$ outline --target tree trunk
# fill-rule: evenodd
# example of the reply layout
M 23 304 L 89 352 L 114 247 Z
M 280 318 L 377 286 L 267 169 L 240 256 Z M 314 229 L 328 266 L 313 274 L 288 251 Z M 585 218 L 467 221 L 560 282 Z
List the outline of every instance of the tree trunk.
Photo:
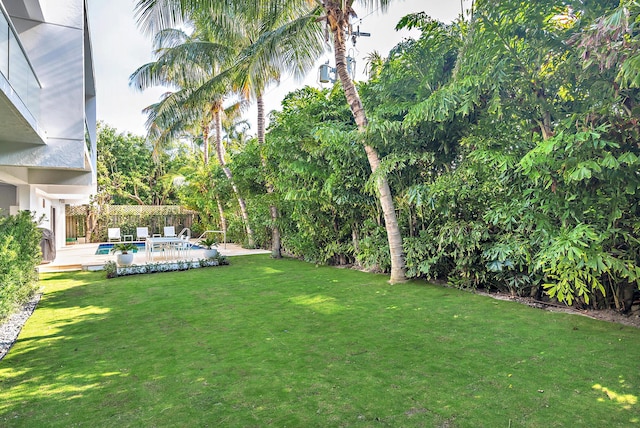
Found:
M 219 196 L 217 194 L 216 197 L 215 197 L 219 213 L 220 218 L 221 228 L 223 232 L 225 237 L 226 237 L 227 227 L 227 223 L 226 218 L 222 204 Z
M 543 138 L 545 141 L 549 139 L 553 134 L 551 126 L 551 115 L 549 111 L 545 111 L 543 114 L 542 126 L 542 130 Z
M 279 214 L 276 205 L 270 204 L 269 209 L 272 222 L 272 245 L 271 256 L 274 258 L 281 258 L 281 238 L 278 223 Z M 257 120 L 258 130 L 258 144 L 262 147 L 265 141 L 265 124 L 264 99 L 260 93 L 257 97 L 257 104 L 258 116 Z M 268 194 L 272 195 L 274 192 L 274 187 L 267 179 L 266 184 L 266 189 Z M 261 154 L 261 162 L 266 176 L 267 170 L 267 163 L 265 157 Z
M 222 145 L 222 137 L 221 139 L 222 131 L 220 114 L 220 108 L 216 108 L 214 114 L 214 123 L 216 132 L 215 139 L 216 153 L 220 164 L 226 177 L 229 181 L 236 196 L 240 207 L 241 215 L 245 224 L 246 234 L 247 232 L 248 246 L 251 248 L 255 247 L 255 242 L 253 230 L 252 230 L 245 201 L 240 194 L 236 184 L 235 184 L 231 170 L 228 167 L 225 160 Z
M 265 141 L 265 119 L 264 104 L 264 100 L 262 94 L 257 95 L 257 126 L 258 127 L 257 132 L 258 143 L 262 146 Z
M 363 135 L 368 122 L 361 100 L 347 70 L 346 57 L 345 27 L 348 23 L 348 11 L 342 10 L 342 2 L 334 0 L 324 2 L 324 7 L 333 36 L 336 66 L 336 70 L 344 89 L 346 98 L 359 130 Z M 406 281 L 406 273 L 405 262 L 402 244 L 402 239 L 396 215 L 392 196 L 387 178 L 380 173 L 376 178 L 379 200 L 383 210 L 390 252 L 391 264 L 391 270 L 390 283 L 397 283 Z M 380 160 L 377 151 L 365 142 L 364 147 L 373 174 L 375 174 L 380 164 Z
M 202 125 L 203 143 L 203 158 L 204 164 L 205 166 L 209 164 L 209 129 L 208 125 L 205 120 Z
M 359 238 L 358 231 L 355 227 L 355 226 L 356 225 L 352 226 L 352 243 L 354 250 L 355 254 L 357 254 L 360 252 L 359 243 Z
M 281 238 L 279 228 L 276 222 L 279 216 L 278 210 L 275 206 L 271 205 L 270 208 L 271 217 L 273 222 L 272 229 L 272 247 L 271 258 L 282 258 L 281 247 Z
M 130 199 L 134 201 L 139 205 L 145 205 L 144 201 L 137 195 L 137 191 L 138 190 L 134 189 L 135 193 L 133 194 L 128 194 L 126 195 L 128 199 Z
M 96 228 L 96 215 L 95 211 L 90 208 L 87 209 L 85 229 L 85 242 L 88 243 L 92 242 L 91 240 Z

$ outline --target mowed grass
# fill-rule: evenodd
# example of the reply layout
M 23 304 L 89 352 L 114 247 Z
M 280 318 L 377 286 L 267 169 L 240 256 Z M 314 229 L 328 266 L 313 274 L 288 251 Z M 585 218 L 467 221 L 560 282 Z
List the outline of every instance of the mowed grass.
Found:
M 452 289 L 415 282 L 390 286 L 386 277 L 349 270 L 315 266 L 294 260 L 273 260 L 266 256 L 232 257 L 230 266 L 104 280 L 104 273 L 64 273 L 42 276 L 45 294 L 10 353 L 0 363 L 0 427 L 16 427 L 432 427 L 640 427 L 640 330 L 568 314 L 551 313 Z

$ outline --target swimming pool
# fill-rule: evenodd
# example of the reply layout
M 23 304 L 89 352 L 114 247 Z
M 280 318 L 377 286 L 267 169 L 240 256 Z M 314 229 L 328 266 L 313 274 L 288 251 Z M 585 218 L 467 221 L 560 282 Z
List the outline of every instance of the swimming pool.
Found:
M 98 247 L 95 254 L 98 255 L 105 255 L 110 253 L 115 243 L 103 243 L 98 245 Z M 139 251 L 144 251 L 145 246 L 145 242 L 133 242 L 133 243 L 137 248 L 133 250 L 133 253 L 137 253 Z
M 106 255 L 110 253 L 115 243 L 101 243 L 98 247 L 95 254 L 98 255 Z M 142 252 L 145 248 L 145 242 L 132 242 L 137 248 L 133 250 L 133 253 Z M 192 245 L 191 249 L 196 250 L 204 248 L 197 245 Z

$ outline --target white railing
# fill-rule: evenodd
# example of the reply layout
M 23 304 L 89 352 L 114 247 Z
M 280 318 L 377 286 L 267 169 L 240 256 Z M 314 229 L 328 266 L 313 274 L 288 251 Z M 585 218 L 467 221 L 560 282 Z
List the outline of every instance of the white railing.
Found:
M 213 233 L 218 234 L 222 234 L 223 236 L 223 242 L 225 250 L 226 248 L 226 231 L 222 230 L 207 230 L 200 235 L 195 242 L 196 245 L 202 240 L 206 237 L 207 234 Z
M 22 102 L 30 112 L 37 122 L 39 121 L 40 111 L 40 95 L 41 85 L 30 62 L 11 22 L 6 13 L 4 7 L 0 3 L 0 72 L 5 78 Z
M 191 231 L 189 228 L 185 227 L 186 228 L 183 228 L 177 236 L 180 237 L 186 236 L 186 238 L 188 241 L 191 237 Z

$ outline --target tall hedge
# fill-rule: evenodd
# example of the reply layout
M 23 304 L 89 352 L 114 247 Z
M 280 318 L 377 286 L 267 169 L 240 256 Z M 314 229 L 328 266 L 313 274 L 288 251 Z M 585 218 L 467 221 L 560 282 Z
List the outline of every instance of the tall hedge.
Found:
M 37 289 L 38 273 L 36 269 L 41 260 L 40 242 L 42 235 L 29 212 L 24 211 L 16 215 L 5 217 L 0 217 L 0 321 L 7 317 L 20 305 L 27 302 L 35 293 Z

